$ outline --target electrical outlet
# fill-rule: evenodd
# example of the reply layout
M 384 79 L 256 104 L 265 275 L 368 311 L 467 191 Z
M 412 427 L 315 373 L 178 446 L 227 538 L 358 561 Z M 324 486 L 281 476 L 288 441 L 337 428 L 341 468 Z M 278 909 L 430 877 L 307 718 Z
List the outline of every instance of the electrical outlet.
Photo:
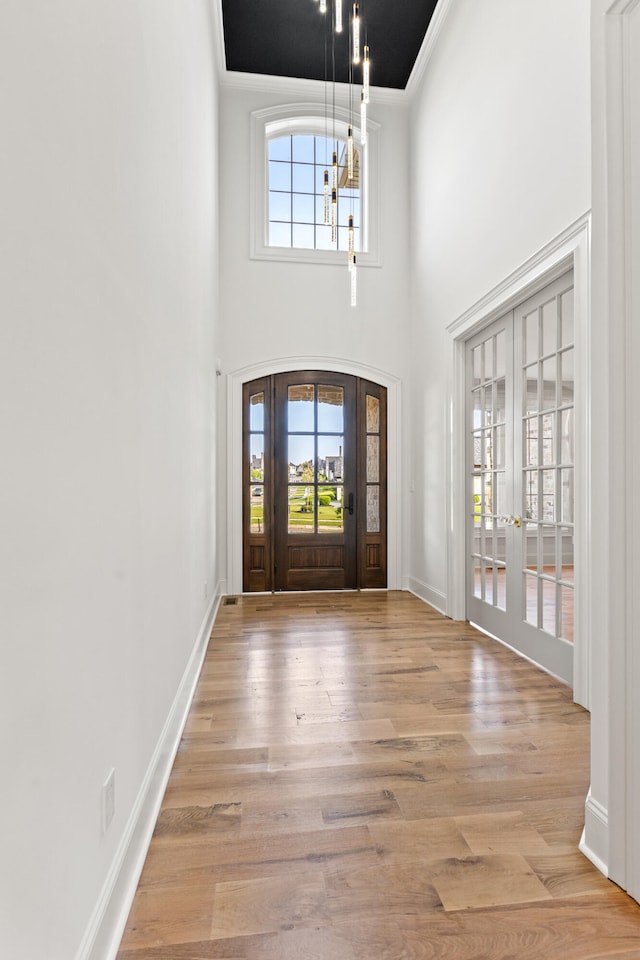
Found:
M 112 769 L 108 775 L 102 787 L 101 798 L 102 826 L 103 835 L 107 831 L 113 819 L 115 812 L 115 769 Z

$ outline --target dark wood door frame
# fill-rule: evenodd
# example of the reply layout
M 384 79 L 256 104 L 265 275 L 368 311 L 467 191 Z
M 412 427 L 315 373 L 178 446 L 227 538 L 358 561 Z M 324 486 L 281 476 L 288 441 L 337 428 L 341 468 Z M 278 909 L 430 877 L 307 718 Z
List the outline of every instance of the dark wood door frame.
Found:
M 260 378 L 243 384 L 243 590 L 247 592 L 299 589 L 382 588 L 387 587 L 387 440 L 386 387 L 348 374 L 317 371 L 295 371 Z M 348 482 L 344 492 L 344 503 L 353 494 L 354 514 L 344 519 L 344 545 L 336 534 L 326 533 L 319 538 L 299 533 L 289 539 L 287 529 L 287 480 L 288 456 L 281 448 L 287 441 L 286 404 L 284 399 L 288 385 L 307 381 L 345 386 L 345 436 L 354 433 L 353 460 L 345 472 Z M 252 493 L 256 492 L 257 480 L 252 475 L 251 447 L 263 450 L 261 490 L 264 514 L 260 521 L 252 520 Z M 311 560 L 310 578 L 283 575 L 289 564 L 286 552 L 290 547 L 305 565 L 305 548 Z M 337 553 L 343 547 L 352 554 L 342 577 L 338 563 L 331 573 L 332 541 Z M 323 552 L 317 574 L 312 569 L 314 546 Z M 252 424 L 251 409 L 252 403 L 263 416 Z M 276 517 L 282 518 L 279 528 L 276 524 Z M 349 476 L 357 478 L 350 486 Z

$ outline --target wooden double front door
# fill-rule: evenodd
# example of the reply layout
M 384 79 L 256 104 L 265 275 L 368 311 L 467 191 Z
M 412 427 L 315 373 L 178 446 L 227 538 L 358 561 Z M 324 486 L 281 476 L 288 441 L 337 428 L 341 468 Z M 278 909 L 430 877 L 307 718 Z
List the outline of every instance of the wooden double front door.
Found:
M 323 371 L 295 371 L 261 378 L 243 385 L 243 591 L 324 590 L 385 587 L 387 582 L 386 563 L 386 388 L 353 376 Z

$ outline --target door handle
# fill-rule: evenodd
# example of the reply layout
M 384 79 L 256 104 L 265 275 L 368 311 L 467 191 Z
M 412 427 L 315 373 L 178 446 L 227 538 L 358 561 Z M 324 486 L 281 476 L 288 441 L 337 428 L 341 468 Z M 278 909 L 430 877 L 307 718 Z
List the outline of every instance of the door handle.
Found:
M 497 520 L 503 522 L 508 525 L 513 525 L 518 528 L 521 526 L 522 521 L 520 516 L 508 515 L 504 516 L 498 516 Z
M 331 501 L 331 506 L 336 508 L 340 508 L 344 511 L 348 512 L 352 516 L 354 512 L 354 494 L 350 493 L 347 497 L 345 502 L 341 502 L 336 500 Z

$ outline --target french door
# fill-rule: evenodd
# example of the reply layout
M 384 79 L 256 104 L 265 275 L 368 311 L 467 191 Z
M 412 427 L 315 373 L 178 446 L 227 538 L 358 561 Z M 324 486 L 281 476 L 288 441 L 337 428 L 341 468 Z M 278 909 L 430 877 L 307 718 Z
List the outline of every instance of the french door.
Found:
M 257 379 L 244 385 L 243 550 L 243 587 L 244 591 L 347 589 L 386 587 L 386 388 L 353 376 L 323 371 L 297 371 Z
M 573 276 L 568 273 L 466 342 L 467 438 L 467 618 L 572 685 L 573 678 L 574 604 L 574 333 Z

